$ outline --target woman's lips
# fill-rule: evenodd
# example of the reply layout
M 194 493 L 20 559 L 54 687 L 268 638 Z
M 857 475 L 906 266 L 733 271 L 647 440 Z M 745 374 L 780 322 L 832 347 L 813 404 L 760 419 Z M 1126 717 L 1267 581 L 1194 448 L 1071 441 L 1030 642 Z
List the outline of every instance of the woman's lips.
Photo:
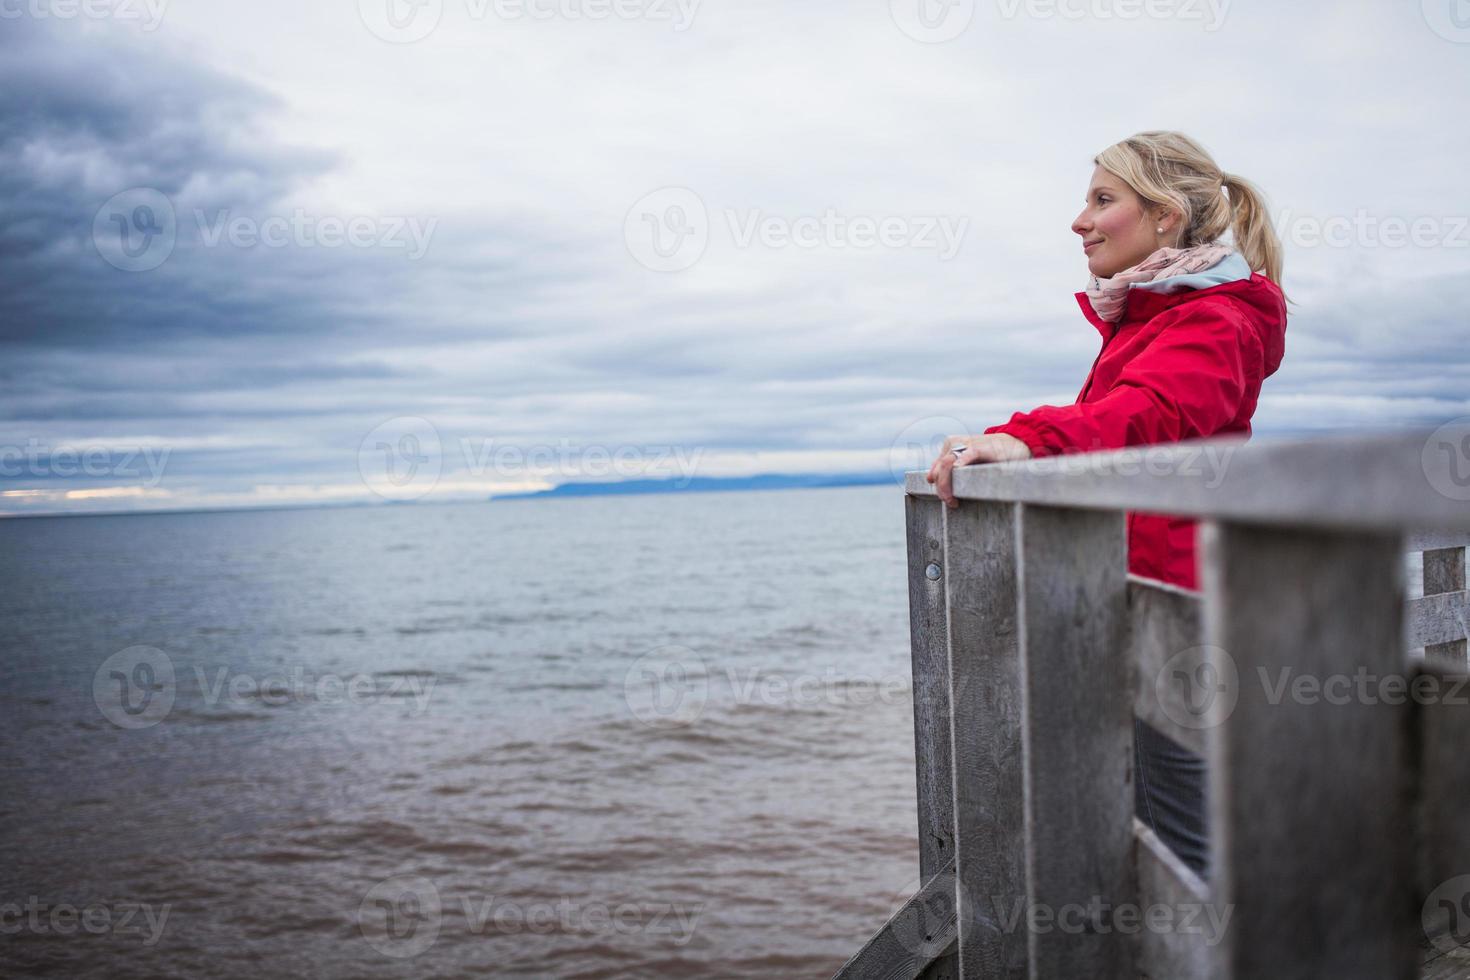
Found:
M 1089 243 L 1084 243 L 1084 253 L 1090 252 L 1090 250 L 1096 247 L 1101 244 L 1101 241 L 1096 241 Z

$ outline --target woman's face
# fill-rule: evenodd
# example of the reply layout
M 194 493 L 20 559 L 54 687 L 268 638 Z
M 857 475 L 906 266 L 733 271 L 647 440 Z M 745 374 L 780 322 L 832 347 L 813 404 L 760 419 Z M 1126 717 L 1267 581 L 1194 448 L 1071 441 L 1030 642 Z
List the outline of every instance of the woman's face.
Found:
M 1173 244 L 1176 221 L 1173 215 L 1151 216 L 1143 200 L 1120 179 L 1097 165 L 1088 188 L 1085 207 L 1072 224 L 1072 230 L 1081 236 L 1090 272 L 1100 278 L 1108 278 L 1144 260 L 1161 246 Z M 1164 234 L 1156 232 L 1161 226 Z

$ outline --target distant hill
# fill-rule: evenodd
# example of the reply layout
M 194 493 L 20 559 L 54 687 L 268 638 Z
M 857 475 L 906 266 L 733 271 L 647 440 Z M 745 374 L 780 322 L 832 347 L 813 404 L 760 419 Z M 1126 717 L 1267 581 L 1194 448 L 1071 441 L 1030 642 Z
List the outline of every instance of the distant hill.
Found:
M 647 479 L 597 482 L 568 482 L 547 490 L 492 496 L 492 500 L 501 500 L 552 497 L 566 497 L 787 489 L 877 485 L 895 483 L 894 477 L 886 472 L 861 474 L 762 474 L 745 477 L 708 477 Z

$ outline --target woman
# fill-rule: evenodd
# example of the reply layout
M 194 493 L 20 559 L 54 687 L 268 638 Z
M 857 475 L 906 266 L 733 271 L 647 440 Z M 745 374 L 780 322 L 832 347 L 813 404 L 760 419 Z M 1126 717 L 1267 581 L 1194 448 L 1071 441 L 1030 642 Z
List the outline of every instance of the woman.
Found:
M 1262 196 L 1250 182 L 1221 170 L 1202 146 L 1180 132 L 1150 131 L 1132 136 L 1097 155 L 1085 207 L 1071 225 L 1082 241 L 1092 279 L 1077 297 L 1084 315 L 1103 335 L 1103 348 L 1075 403 L 1019 413 L 980 434 L 950 436 L 927 475 L 948 507 L 958 506 L 952 492 L 952 467 L 1248 432 L 1263 379 L 1275 372 L 1283 356 L 1286 313 L 1280 243 L 1270 225 Z M 1201 875 L 1207 871 L 1203 760 L 1135 720 L 1138 816 Z M 1128 514 L 1128 571 L 1193 590 L 1197 583 L 1194 521 L 1156 515 Z

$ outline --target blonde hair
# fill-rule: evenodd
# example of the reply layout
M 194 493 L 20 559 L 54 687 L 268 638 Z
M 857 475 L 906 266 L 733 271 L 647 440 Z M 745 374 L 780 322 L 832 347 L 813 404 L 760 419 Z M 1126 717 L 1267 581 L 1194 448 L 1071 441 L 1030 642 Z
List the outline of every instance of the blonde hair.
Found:
M 1252 268 L 1280 287 L 1282 274 L 1282 246 L 1270 222 L 1264 197 L 1253 183 L 1222 170 L 1199 143 L 1182 133 L 1171 131 L 1146 131 L 1130 137 L 1103 150 L 1093 161 L 1125 182 L 1147 203 L 1168 208 L 1182 215 L 1184 226 L 1181 248 L 1217 242 L 1229 231 L 1236 249 Z

